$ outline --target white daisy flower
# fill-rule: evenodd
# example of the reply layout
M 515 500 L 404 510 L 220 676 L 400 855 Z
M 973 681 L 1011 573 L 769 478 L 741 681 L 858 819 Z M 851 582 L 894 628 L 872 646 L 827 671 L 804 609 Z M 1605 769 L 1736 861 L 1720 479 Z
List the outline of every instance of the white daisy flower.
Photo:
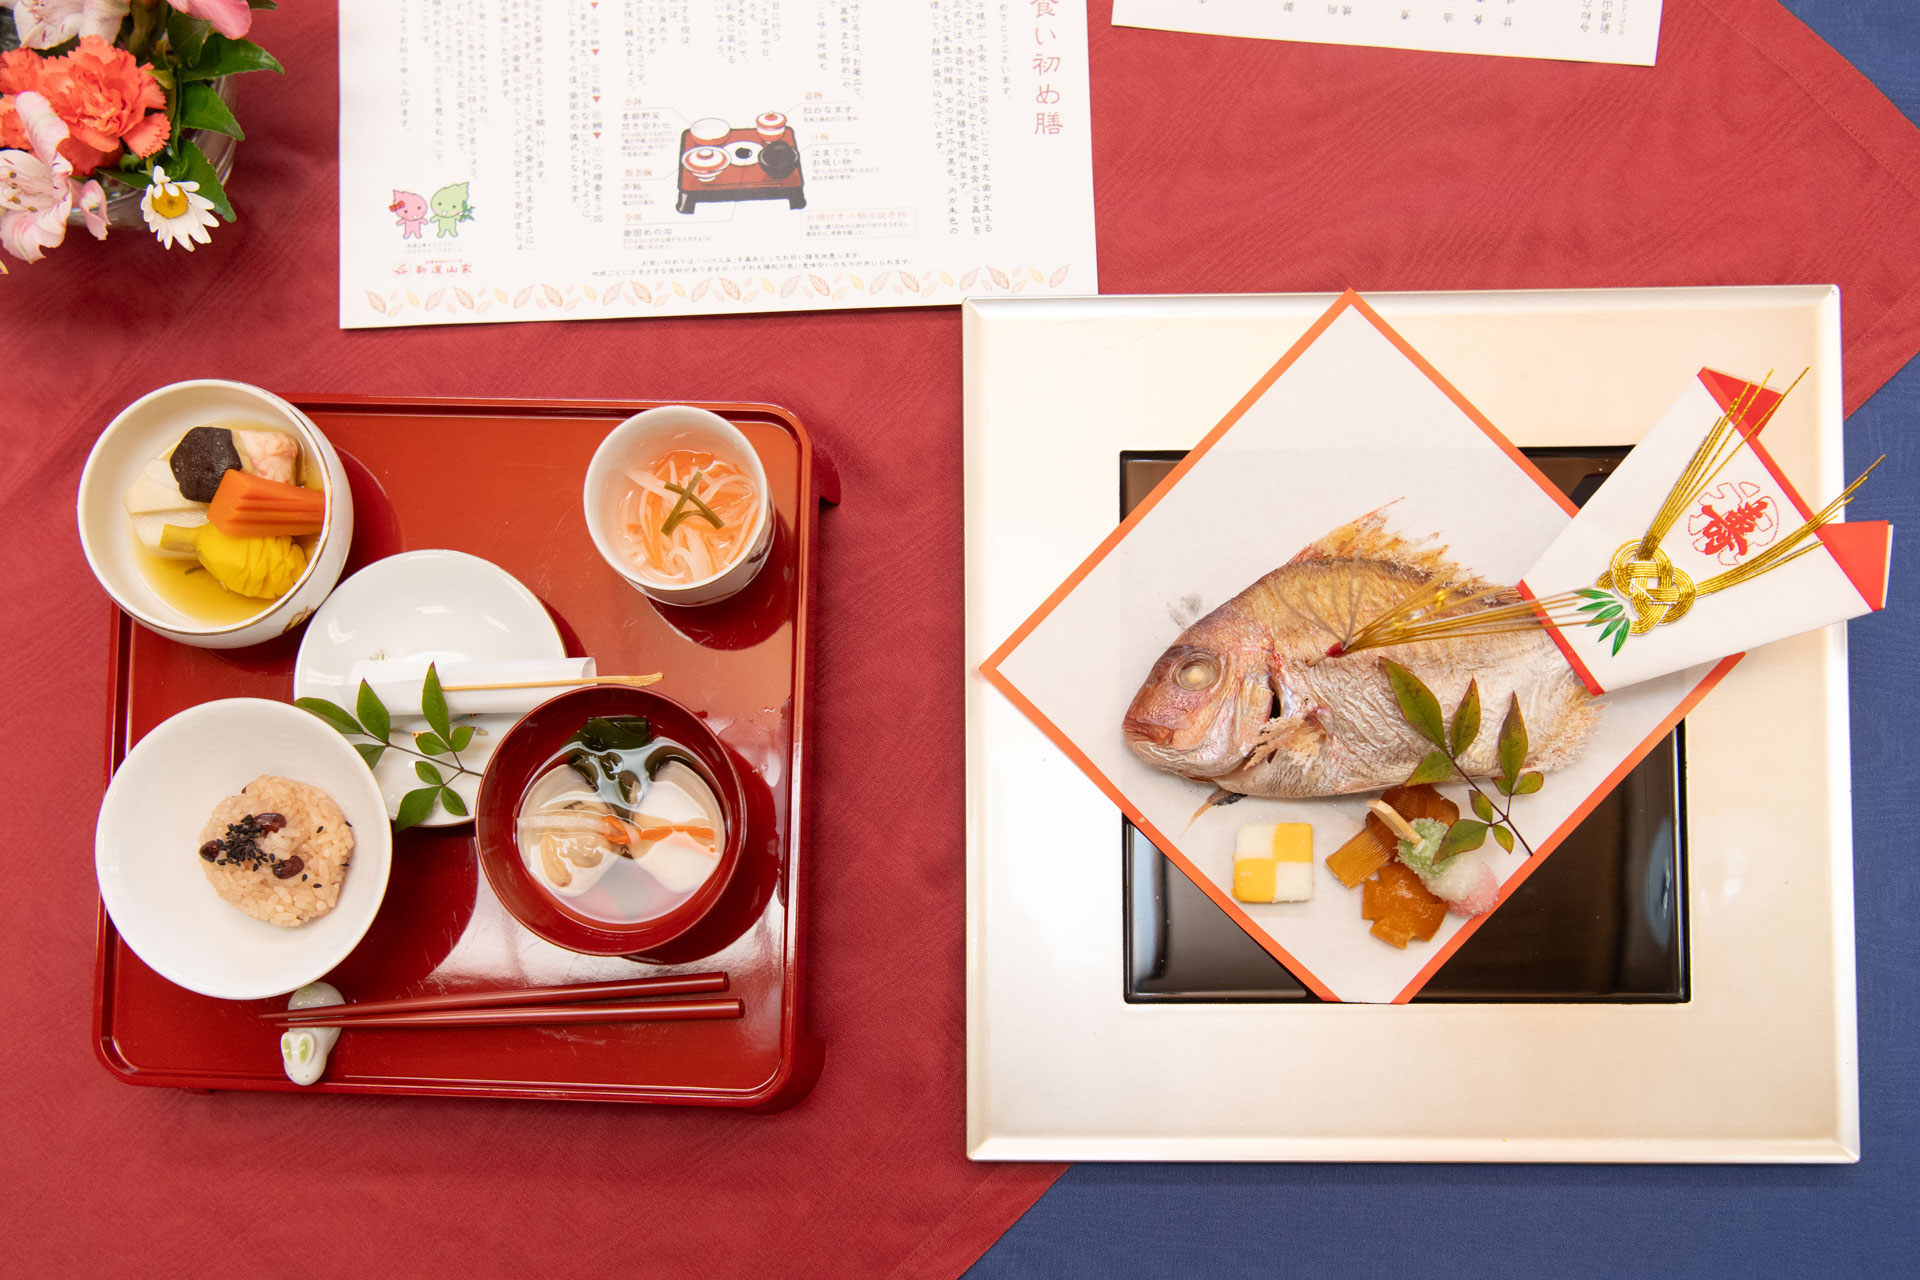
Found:
M 156 164 L 152 172 L 152 181 L 142 194 L 140 205 L 145 222 L 165 247 L 171 248 L 176 239 L 191 253 L 196 244 L 210 243 L 207 228 L 216 224 L 212 201 L 198 194 L 199 184 L 194 181 L 173 181 L 168 179 L 163 168 Z

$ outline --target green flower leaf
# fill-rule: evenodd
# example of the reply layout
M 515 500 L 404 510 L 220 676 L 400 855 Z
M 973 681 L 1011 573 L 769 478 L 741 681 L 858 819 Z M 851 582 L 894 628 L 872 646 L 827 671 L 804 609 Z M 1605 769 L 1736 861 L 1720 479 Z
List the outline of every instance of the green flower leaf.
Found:
M 1478 849 L 1485 841 L 1488 825 L 1483 822 L 1467 819 L 1463 819 L 1452 823 L 1435 856 L 1436 862 L 1458 853 Z
M 1465 694 L 1454 715 L 1450 729 L 1450 741 L 1452 753 L 1456 757 L 1464 754 L 1474 742 L 1480 730 L 1481 710 L 1476 680 L 1471 680 Z
M 1443 781 L 1450 777 L 1453 771 L 1452 761 L 1444 751 L 1435 750 L 1429 753 L 1409 776 L 1404 785 L 1413 786 L 1425 783 L 1435 783 Z
M 449 744 L 438 735 L 431 732 L 422 732 L 414 736 L 415 745 L 419 750 L 429 755 L 441 755 L 448 754 L 450 750 Z
M 1494 779 L 1495 788 L 1504 796 L 1511 797 L 1514 793 L 1514 781 L 1505 777 L 1498 777 Z
M 422 688 L 422 704 L 423 714 L 431 726 L 442 739 L 450 738 L 452 733 L 447 704 L 435 664 L 430 663 Z
M 387 748 L 386 744 L 366 743 L 358 743 L 353 745 L 370 770 L 376 768 Z
M 206 129 L 242 139 L 246 136 L 230 109 L 210 85 L 203 82 L 193 82 L 183 86 L 181 92 L 181 128 L 186 129 Z
M 357 699 L 357 711 L 362 725 L 369 736 L 385 741 L 389 738 L 391 730 L 390 718 L 387 710 L 368 682 L 364 680 L 360 684 Z
M 212 80 L 221 76 L 260 70 L 269 70 L 284 73 L 284 68 L 271 54 L 250 40 L 228 38 L 215 34 L 207 39 L 198 59 L 193 66 L 182 66 L 177 75 L 182 82 Z
M 1522 775 L 1515 784 L 1514 795 L 1520 795 L 1532 794 L 1541 790 L 1544 783 L 1544 776 L 1539 771 L 1530 771 Z
M 315 697 L 295 699 L 294 705 L 326 721 L 344 735 L 359 735 L 364 732 L 359 722 L 343 708 L 327 699 Z
M 1444 750 L 1447 745 L 1444 719 L 1437 699 L 1428 687 L 1408 669 L 1387 659 L 1385 665 L 1398 703 L 1404 717 L 1412 727 L 1434 745 Z
M 171 147 L 175 157 L 175 164 L 165 166 L 170 179 L 198 182 L 198 193 L 212 202 L 217 213 L 228 222 L 236 221 L 234 213 L 223 186 L 210 161 L 194 142 L 183 135 L 176 138 Z
M 430 762 L 423 760 L 416 760 L 414 767 L 417 776 L 424 782 L 437 785 L 443 784 L 444 780 L 438 768 Z
M 1615 599 L 1612 593 L 1603 589 L 1590 587 L 1578 590 L 1576 594 L 1586 598 L 1603 601 Z
M 1604 611 L 1611 608 L 1618 609 L 1617 603 L 1607 599 L 1603 599 L 1579 606 L 1577 612 L 1591 612 Z
M 248 0 L 249 9 L 260 10 L 273 10 L 277 8 L 277 3 L 273 0 Z
M 211 23 L 203 19 L 194 18 L 179 10 L 170 10 L 165 18 L 169 44 L 183 65 L 190 65 L 200 58 L 204 45 L 213 31 Z
M 1506 826 L 1492 826 L 1490 830 L 1495 839 L 1505 851 L 1512 853 L 1514 845 L 1514 835 Z
M 1498 740 L 1498 759 L 1502 777 L 1509 779 L 1516 778 L 1522 769 L 1529 745 L 1527 732 L 1516 694 L 1510 694 L 1509 706 L 1501 727 Z
M 474 727 L 470 725 L 461 725 L 453 729 L 450 740 L 451 749 L 456 752 L 466 749 L 474 735 Z
M 1492 823 L 1495 819 L 1495 814 L 1490 801 L 1482 792 L 1475 790 L 1471 795 L 1471 802 L 1473 810 L 1477 816 L 1485 822 Z
M 1631 634 L 1630 629 L 1623 626 L 1614 639 L 1612 650 L 1612 654 L 1617 656 Z
M 468 816 L 468 810 L 462 798 L 450 786 L 443 786 L 439 793 L 439 799 L 442 806 L 449 814 L 459 817 Z
M 439 786 L 429 786 L 407 792 L 402 796 L 394 822 L 396 832 L 415 826 L 429 816 L 434 806 L 440 790 Z

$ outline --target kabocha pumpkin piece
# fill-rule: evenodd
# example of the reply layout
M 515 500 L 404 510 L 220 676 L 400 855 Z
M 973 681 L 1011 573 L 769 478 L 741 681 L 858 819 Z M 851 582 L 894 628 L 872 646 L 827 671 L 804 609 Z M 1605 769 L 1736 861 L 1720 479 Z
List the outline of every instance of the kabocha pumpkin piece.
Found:
M 1435 935 L 1447 912 L 1447 903 L 1425 889 L 1416 873 L 1398 862 L 1389 862 L 1381 867 L 1376 878 L 1366 882 L 1363 888 L 1362 919 L 1373 920 L 1372 935 L 1402 950 L 1412 938 L 1427 942 Z
M 207 513 L 210 521 L 219 531 L 234 537 L 300 536 L 320 532 L 325 521 L 326 495 L 322 490 L 305 488 L 233 469 L 222 477 Z
M 204 568 L 228 590 L 242 596 L 266 600 L 276 599 L 293 588 L 307 564 L 304 550 L 290 538 L 284 536 L 267 538 L 235 538 L 210 524 L 189 528 L 173 525 L 164 526 L 161 537 L 162 548 L 169 551 L 192 550 Z
M 1327 867 L 1348 889 L 1359 886 L 1395 856 L 1399 840 L 1376 816 L 1369 814 L 1360 832 L 1327 858 Z M 1407 820 L 1430 818 L 1450 825 L 1459 818 L 1459 807 L 1428 784 L 1390 788 L 1380 798 Z

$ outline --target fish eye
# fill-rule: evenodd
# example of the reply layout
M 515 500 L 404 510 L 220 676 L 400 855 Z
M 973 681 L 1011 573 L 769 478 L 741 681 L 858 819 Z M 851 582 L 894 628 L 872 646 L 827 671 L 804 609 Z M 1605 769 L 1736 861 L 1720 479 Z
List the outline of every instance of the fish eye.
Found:
M 1174 673 L 1174 680 L 1182 688 L 1191 691 L 1201 691 L 1211 687 L 1219 677 L 1219 664 L 1211 657 L 1200 656 L 1191 658 L 1178 667 Z

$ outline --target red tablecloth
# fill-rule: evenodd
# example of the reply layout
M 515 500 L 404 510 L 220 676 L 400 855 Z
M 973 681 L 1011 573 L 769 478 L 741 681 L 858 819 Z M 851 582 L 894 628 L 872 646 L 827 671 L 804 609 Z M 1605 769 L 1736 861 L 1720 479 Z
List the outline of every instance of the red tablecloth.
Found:
M 964 1268 L 1047 1186 L 1057 1167 L 968 1165 L 963 1156 L 964 1098 L 959 324 L 953 309 L 687 320 L 611 321 L 342 333 L 336 329 L 336 78 L 331 5 L 301 5 L 262 15 L 256 33 L 292 70 L 241 85 L 246 142 L 231 189 L 245 219 L 189 258 L 124 231 L 100 246 L 82 238 L 0 280 L 4 473 L 0 478 L 4 743 L 0 788 L 31 803 L 4 824 L 6 928 L 0 931 L 0 1103 L 7 1262 L 41 1274 L 570 1274 L 632 1269 L 641 1274 L 950 1275 Z M 95 900 L 89 838 L 100 789 L 108 609 L 81 560 L 70 513 L 78 471 L 94 434 L 117 409 L 155 384 L 209 374 L 290 392 L 750 399 L 791 405 L 833 451 L 845 482 L 845 506 L 823 517 L 816 736 L 811 1003 L 830 1052 L 824 1078 L 801 1107 L 774 1117 L 533 1103 L 197 1094 L 123 1087 L 98 1068 L 87 1045 Z M 1111 28 L 1092 4 L 1093 127 L 1102 283 L 1108 293 L 1841 282 L 1850 407 L 1920 347 L 1920 134 L 1854 70 L 1771 0 L 1670 0 L 1655 70 L 1290 45 Z M 294 1177 L 321 1190 L 294 1218 Z

